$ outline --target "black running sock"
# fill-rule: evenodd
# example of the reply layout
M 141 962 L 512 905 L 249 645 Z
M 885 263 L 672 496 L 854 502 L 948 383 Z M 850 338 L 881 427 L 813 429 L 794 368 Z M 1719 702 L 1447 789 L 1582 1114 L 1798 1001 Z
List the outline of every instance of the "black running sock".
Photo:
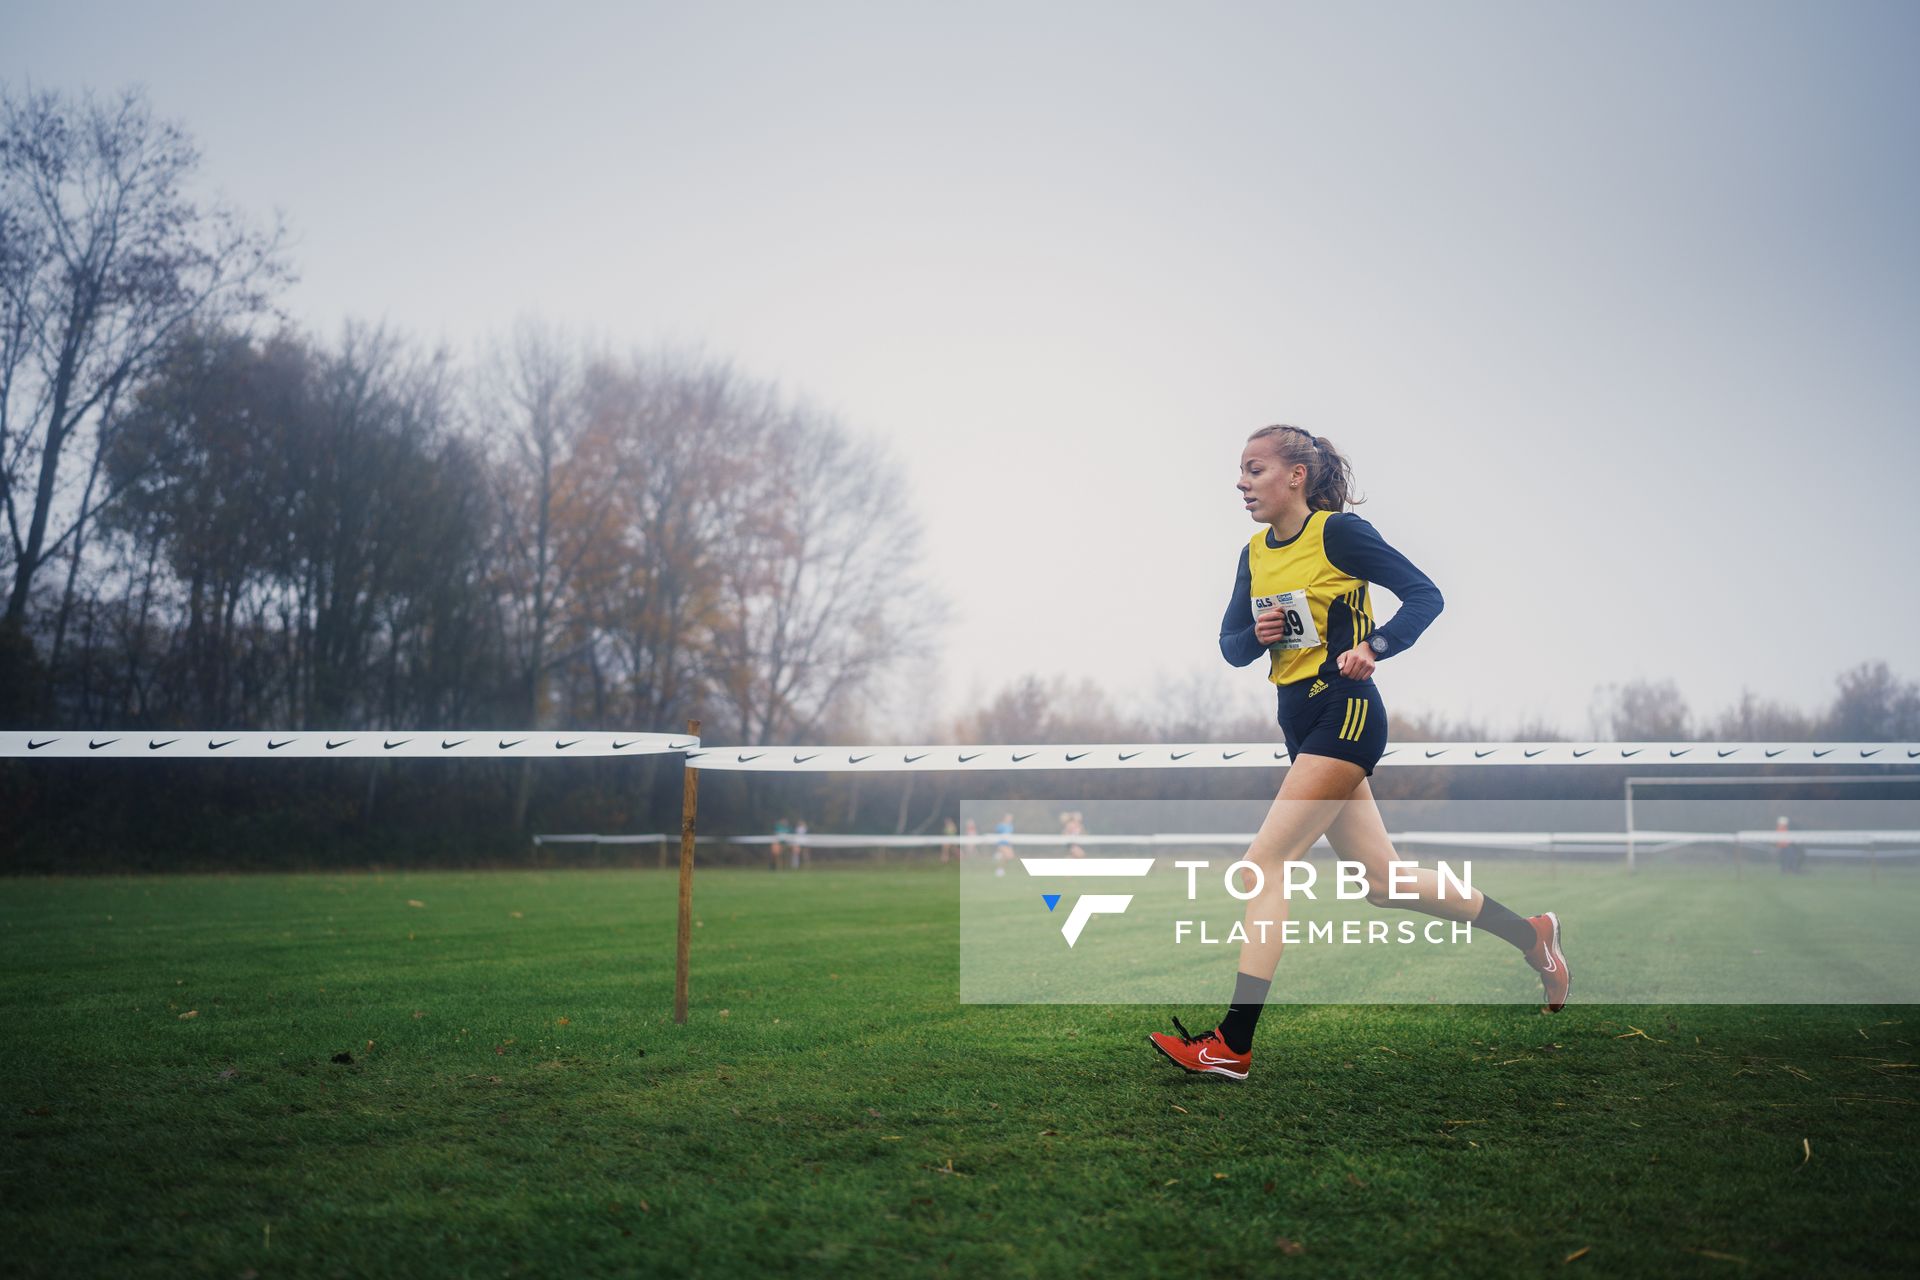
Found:
M 1235 991 L 1228 1011 L 1219 1028 L 1220 1036 L 1234 1053 L 1244 1054 L 1249 1051 L 1271 982 L 1242 972 L 1237 973 Z
M 1532 925 L 1489 896 L 1483 896 L 1483 905 L 1478 917 L 1471 922 L 1473 927 L 1489 932 L 1509 942 L 1524 953 L 1531 951 L 1537 942 L 1537 936 Z

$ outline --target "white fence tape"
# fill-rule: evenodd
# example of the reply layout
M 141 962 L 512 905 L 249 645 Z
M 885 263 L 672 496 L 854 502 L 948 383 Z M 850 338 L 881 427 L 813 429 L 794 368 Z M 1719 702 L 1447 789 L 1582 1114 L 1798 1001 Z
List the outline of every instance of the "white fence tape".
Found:
M 1228 743 L 981 746 L 846 746 L 704 747 L 688 752 L 687 764 L 698 769 L 756 772 L 855 772 L 1209 768 L 1277 768 L 1288 763 L 1286 750 L 1272 742 Z M 1408 743 L 1389 747 L 1379 766 L 1516 765 L 1716 765 L 1899 764 L 1920 763 L 1920 743 Z
M 602 757 L 684 752 L 688 765 L 702 769 L 750 772 L 871 772 L 1275 768 L 1287 765 L 1286 749 L 1272 742 L 1156 744 L 709 747 L 690 735 L 509 730 L 293 731 L 56 731 L 0 731 L 0 757 L 73 758 L 403 758 Z M 1581 765 L 1847 765 L 1920 764 L 1920 743 L 1529 743 L 1406 743 L 1388 748 L 1380 766 Z
M 464 730 L 219 732 L 178 730 L 143 732 L 100 730 L 34 732 L 0 731 L 0 757 L 120 759 L 343 758 L 568 758 L 622 756 L 683 752 L 700 745 L 693 736 L 650 733 L 563 733 L 510 730 Z

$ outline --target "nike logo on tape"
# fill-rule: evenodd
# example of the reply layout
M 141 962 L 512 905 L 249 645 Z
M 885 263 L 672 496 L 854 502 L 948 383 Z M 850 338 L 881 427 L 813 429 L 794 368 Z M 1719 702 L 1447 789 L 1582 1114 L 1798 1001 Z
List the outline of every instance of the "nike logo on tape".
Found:
M 118 741 L 118 738 L 101 741 L 89 740 L 89 750 L 96 750 L 114 743 Z

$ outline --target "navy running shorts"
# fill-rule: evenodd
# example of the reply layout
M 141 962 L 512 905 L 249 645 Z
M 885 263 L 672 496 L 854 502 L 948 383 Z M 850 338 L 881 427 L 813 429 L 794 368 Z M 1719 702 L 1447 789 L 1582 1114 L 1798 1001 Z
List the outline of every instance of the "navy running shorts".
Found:
M 1328 679 L 1317 677 L 1278 686 L 1278 718 L 1290 759 L 1305 754 L 1327 756 L 1355 763 L 1370 775 L 1386 748 L 1389 727 L 1383 701 L 1374 680 L 1352 681 L 1342 678 Z

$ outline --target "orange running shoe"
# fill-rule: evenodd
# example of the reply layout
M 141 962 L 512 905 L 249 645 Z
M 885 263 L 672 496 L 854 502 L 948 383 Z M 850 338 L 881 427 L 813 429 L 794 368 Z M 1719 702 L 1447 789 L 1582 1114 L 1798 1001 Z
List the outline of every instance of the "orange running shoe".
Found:
M 1179 1034 L 1149 1033 L 1149 1042 L 1161 1053 L 1188 1072 L 1214 1074 L 1237 1080 L 1245 1080 L 1250 1069 L 1251 1053 L 1236 1053 L 1228 1047 L 1216 1029 L 1192 1037 L 1176 1017 L 1172 1020 Z
M 1554 912 L 1527 918 L 1536 935 L 1536 944 L 1526 954 L 1527 962 L 1539 973 L 1543 986 L 1546 1008 L 1549 1013 L 1557 1013 L 1565 1006 L 1570 988 L 1570 974 L 1560 946 L 1560 924 Z

